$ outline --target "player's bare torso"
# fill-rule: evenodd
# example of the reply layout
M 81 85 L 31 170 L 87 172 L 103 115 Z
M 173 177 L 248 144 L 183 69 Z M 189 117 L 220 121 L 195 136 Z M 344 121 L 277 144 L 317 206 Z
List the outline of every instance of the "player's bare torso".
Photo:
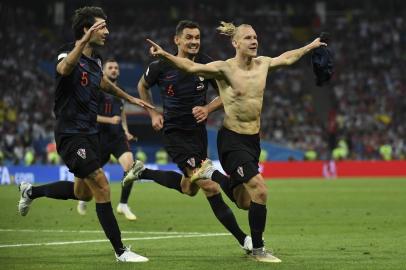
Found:
M 268 57 L 258 57 L 253 59 L 251 64 L 248 68 L 239 66 L 235 59 L 229 59 L 223 63 L 226 66 L 223 79 L 217 80 L 220 94 L 225 110 L 224 126 L 229 129 L 241 134 L 255 134 L 259 132 L 260 126 L 260 117 L 263 101 L 263 97 L 270 60 Z

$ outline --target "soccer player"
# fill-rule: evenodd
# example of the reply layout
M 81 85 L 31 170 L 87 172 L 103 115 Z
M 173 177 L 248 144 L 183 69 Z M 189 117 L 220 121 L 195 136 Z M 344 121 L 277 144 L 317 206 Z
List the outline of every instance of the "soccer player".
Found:
M 103 167 L 110 159 L 110 155 L 112 155 L 118 160 L 125 173 L 129 170 L 134 162 L 133 156 L 128 141 L 135 139 L 133 135 L 129 133 L 126 119 L 126 115 L 123 109 L 123 104 L 122 100 L 107 93 L 100 92 L 100 97 L 97 121 L 99 124 L 99 136 L 101 151 L 100 166 Z M 136 220 L 136 216 L 132 212 L 127 203 L 132 188 L 132 184 L 122 187 L 120 201 L 117 207 L 117 213 L 122 214 L 129 220 Z M 110 81 L 117 85 L 117 81 L 120 74 L 119 64 L 115 59 L 111 58 L 104 61 L 103 70 L 104 75 L 108 77 Z M 84 215 L 86 214 L 86 201 L 78 201 L 77 210 L 79 214 Z
M 18 209 L 22 216 L 27 215 L 30 205 L 36 198 L 45 197 L 57 199 L 71 199 L 88 201 L 95 197 L 97 217 L 104 231 L 115 251 L 116 260 L 124 262 L 144 262 L 149 260 L 131 251 L 122 244 L 121 233 L 111 206 L 110 195 L 110 188 L 106 177 L 100 165 L 100 150 L 96 120 L 97 114 L 99 89 L 110 93 L 124 99 L 133 104 L 145 107 L 154 107 L 149 104 L 126 93 L 110 81 L 107 76 L 103 76 L 101 60 L 95 52 L 96 47 L 103 46 L 109 33 L 106 23 L 106 15 L 100 7 L 83 7 L 75 11 L 72 24 L 76 41 L 61 48 L 58 54 L 56 68 L 56 87 L 54 111 L 56 117 L 55 136 L 58 153 L 75 177 L 74 183 L 67 181 L 60 181 L 35 187 L 28 183 L 22 182 L 19 187 L 20 191 L 20 198 Z
M 220 96 L 224 106 L 225 114 L 223 125 L 218 134 L 218 148 L 221 165 L 233 181 L 241 182 L 247 190 L 252 200 L 250 204 L 248 217 L 253 245 L 252 257 L 261 262 L 282 262 L 266 250 L 262 236 L 265 228 L 266 218 L 267 187 L 258 169 L 258 160 L 260 152 L 260 140 L 259 135 L 260 119 L 267 74 L 279 68 L 291 65 L 297 61 L 304 55 L 317 47 L 327 45 L 318 38 L 311 43 L 299 49 L 288 51 L 275 58 L 261 56 L 257 57 L 258 42 L 256 33 L 251 25 L 243 24 L 237 27 L 230 23 L 222 23 L 218 30 L 223 34 L 231 37 L 231 41 L 236 53 L 234 57 L 225 61 L 217 61 L 205 64 L 192 61 L 188 59 L 172 55 L 165 51 L 158 45 L 152 41 L 148 40 L 152 46 L 150 50 L 151 54 L 170 62 L 178 68 L 186 72 L 198 75 L 208 79 L 215 79 L 219 87 Z
M 152 120 L 152 125 L 155 130 L 163 130 L 164 145 L 167 152 L 183 173 L 183 175 L 176 172 L 146 169 L 141 162 L 137 161 L 123 180 L 124 185 L 138 179 L 148 179 L 153 180 L 159 184 L 191 196 L 195 195 L 201 187 L 215 215 L 227 230 L 231 232 L 245 251 L 249 252 L 252 248 L 252 240 L 239 227 L 232 211 L 224 201 L 221 194 L 219 185 L 212 180 L 198 181 L 192 184 L 190 180 L 193 170 L 200 167 L 202 160 L 207 159 L 207 133 L 204 120 L 198 124 L 192 111 L 198 111 L 207 116 L 207 113 L 218 108 L 221 103 L 218 98 L 206 106 L 206 92 L 208 88 L 209 80 L 193 75 L 187 74 L 161 60 L 151 63 L 139 82 L 138 87 L 141 99 L 150 103 L 151 99 L 149 89 L 156 84 L 160 87 L 164 110 L 163 116 L 154 110 L 147 108 Z M 191 59 L 200 63 L 206 63 L 211 61 L 207 56 L 199 53 L 200 45 L 200 29 L 197 23 L 190 21 L 180 21 L 177 26 L 174 41 L 177 46 L 179 57 Z

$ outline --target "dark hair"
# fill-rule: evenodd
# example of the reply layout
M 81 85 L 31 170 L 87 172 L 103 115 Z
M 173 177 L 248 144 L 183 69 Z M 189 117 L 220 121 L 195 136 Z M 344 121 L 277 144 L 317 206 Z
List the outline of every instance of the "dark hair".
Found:
M 182 34 L 182 31 L 186 28 L 190 28 L 192 29 L 197 28 L 200 32 L 200 28 L 199 24 L 193 21 L 187 20 L 183 20 L 179 22 L 176 27 L 176 34 L 177 36 Z
M 110 62 L 117 62 L 118 64 L 118 62 L 115 58 L 111 57 L 107 58 L 104 62 L 104 64 L 106 64 Z
M 72 28 L 74 32 L 75 39 L 77 40 L 81 39 L 84 34 L 83 28 L 89 28 L 96 22 L 95 18 L 101 18 L 105 20 L 107 19 L 107 17 L 102 8 L 93 6 L 86 6 L 75 10 L 75 12 L 72 19 Z
M 107 58 L 104 62 L 103 60 L 103 68 L 105 68 L 108 63 L 117 63 L 118 65 L 118 62 L 115 58 L 111 57 Z

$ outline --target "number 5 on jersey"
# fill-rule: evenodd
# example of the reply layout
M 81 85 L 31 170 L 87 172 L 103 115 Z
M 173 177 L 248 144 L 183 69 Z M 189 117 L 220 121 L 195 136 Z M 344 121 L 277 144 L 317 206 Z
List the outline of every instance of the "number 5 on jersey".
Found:
M 88 73 L 86 72 L 82 72 L 81 79 L 80 84 L 81 82 L 81 85 L 85 87 L 86 86 L 87 86 L 89 81 L 88 77 Z

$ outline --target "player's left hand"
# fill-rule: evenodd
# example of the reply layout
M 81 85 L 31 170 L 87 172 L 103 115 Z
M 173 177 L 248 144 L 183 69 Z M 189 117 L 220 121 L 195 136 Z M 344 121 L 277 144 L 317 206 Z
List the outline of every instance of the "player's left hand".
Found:
M 149 103 L 138 98 L 133 97 L 131 96 L 128 101 L 133 104 L 141 107 L 146 108 L 155 109 L 155 107 Z
M 319 47 L 322 46 L 327 46 L 327 43 L 322 42 L 321 43 L 320 38 L 316 38 L 310 45 L 312 46 L 310 47 L 314 49 Z
M 128 141 L 135 140 L 133 141 L 138 141 L 138 137 L 135 136 L 128 132 L 125 132 L 126 137 Z
M 206 120 L 208 116 L 208 108 L 205 106 L 195 106 L 192 110 L 192 112 L 198 124 Z

